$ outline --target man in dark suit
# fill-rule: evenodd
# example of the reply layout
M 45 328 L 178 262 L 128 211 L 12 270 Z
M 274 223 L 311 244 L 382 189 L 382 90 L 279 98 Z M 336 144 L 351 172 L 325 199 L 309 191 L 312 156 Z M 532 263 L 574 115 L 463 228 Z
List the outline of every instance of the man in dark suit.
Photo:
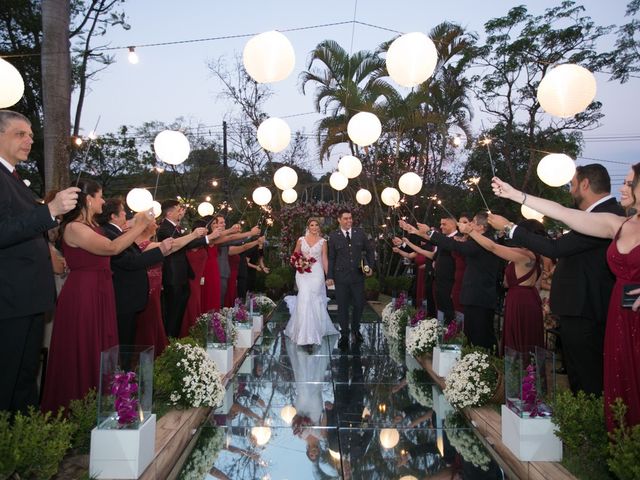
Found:
M 335 285 L 336 300 L 338 305 L 338 317 L 341 329 L 341 337 L 338 344 L 341 349 L 348 349 L 350 326 L 356 342 L 362 342 L 363 338 L 359 330 L 364 303 L 364 275 L 369 276 L 373 274 L 374 255 L 372 246 L 361 229 L 352 227 L 352 215 L 349 209 L 339 209 L 338 216 L 339 228 L 330 234 L 328 245 L 328 270 L 326 282 L 328 286 Z M 349 311 L 350 307 L 354 308 L 351 323 L 349 323 Z
M 47 230 L 57 226 L 56 217 L 73 209 L 76 205 L 78 188 L 70 188 L 58 193 L 51 203 L 44 205 L 37 201 L 33 193 L 20 179 L 15 167 L 19 163 L 27 160 L 34 140 L 29 120 L 21 114 L 6 110 L 0 110 L 0 333 L 3 343 L 0 354 L 0 410 L 23 411 L 30 405 L 37 405 L 38 397 L 36 381 L 43 338 L 43 314 L 54 307 L 55 291 L 49 247 L 44 235 Z
M 548 239 L 514 226 L 504 219 L 499 218 L 495 228 L 507 227 L 508 233 L 515 243 L 549 258 L 557 258 L 558 262 L 552 278 L 550 297 L 550 307 L 552 312 L 559 317 L 562 351 L 571 389 L 574 393 L 580 390 L 601 396 L 603 388 L 603 356 L 605 327 L 610 296 L 615 280 L 606 263 L 606 251 L 612 240 L 587 236 L 573 231 L 557 239 Z M 624 212 L 614 197 L 610 195 L 611 187 L 610 178 L 606 168 L 598 164 L 578 166 L 571 182 L 570 192 L 577 208 L 584 211 L 605 212 L 623 216 Z
M 449 324 L 454 318 L 454 305 L 452 297 L 452 292 L 455 280 L 455 272 L 456 268 L 455 261 L 450 250 L 442 248 L 437 248 L 434 258 L 434 272 L 435 298 L 438 315 L 442 312 L 443 319 L 445 324 Z M 440 229 L 442 234 L 450 238 L 458 235 L 456 221 L 450 217 L 441 218 L 440 225 Z

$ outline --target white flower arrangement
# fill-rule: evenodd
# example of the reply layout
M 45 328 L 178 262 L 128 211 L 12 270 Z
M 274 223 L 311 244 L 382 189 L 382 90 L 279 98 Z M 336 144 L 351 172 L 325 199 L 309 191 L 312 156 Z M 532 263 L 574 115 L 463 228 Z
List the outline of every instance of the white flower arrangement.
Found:
M 405 365 L 405 347 L 403 343 L 399 340 L 394 338 L 389 338 L 388 341 L 389 351 L 389 355 L 392 360 L 398 365 L 403 366 Z
M 420 357 L 426 354 L 431 354 L 435 346 L 437 346 L 440 336 L 441 328 L 437 319 L 424 319 L 414 326 L 410 328 L 406 338 L 407 352 L 414 357 Z
M 390 315 L 394 312 L 394 302 L 389 302 L 383 309 L 381 315 L 381 319 L 384 324 L 388 323 L 388 319 Z
M 384 331 L 387 336 L 396 339 L 404 340 L 405 328 L 409 320 L 416 311 L 410 306 L 404 306 L 388 315 L 383 322 Z
M 252 297 L 253 301 L 253 305 L 254 311 L 257 310 L 261 312 L 261 314 L 265 316 L 269 314 L 272 310 L 276 308 L 276 303 L 271 299 L 267 295 L 257 294 Z
M 476 351 L 464 355 L 454 366 L 445 380 L 445 386 L 444 393 L 447 400 L 454 408 L 461 409 L 467 407 L 478 407 L 483 405 L 490 400 L 497 386 L 498 374 L 495 368 L 491 363 L 489 357 L 486 353 Z
M 470 429 L 446 429 L 447 435 L 451 445 L 463 458 L 464 460 L 485 471 L 488 471 L 491 459 L 484 448 L 480 441 Z
M 432 385 L 429 380 L 430 378 L 424 370 L 410 370 L 407 375 L 407 380 L 408 392 L 411 397 L 421 405 L 428 408 L 433 408 L 433 390 Z
M 208 474 L 215 462 L 221 449 L 224 445 L 225 436 L 223 430 L 218 428 L 207 427 L 201 434 L 197 441 L 197 443 L 180 473 L 179 480 L 202 480 Z

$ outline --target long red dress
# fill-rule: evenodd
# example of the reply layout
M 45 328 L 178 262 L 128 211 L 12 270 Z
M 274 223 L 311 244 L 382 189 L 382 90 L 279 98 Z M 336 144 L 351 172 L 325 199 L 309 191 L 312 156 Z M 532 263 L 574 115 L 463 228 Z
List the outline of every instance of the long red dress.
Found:
M 43 411 L 57 411 L 60 406 L 67 406 L 71 400 L 83 398 L 90 389 L 98 386 L 100 370 L 100 353 L 118 344 L 118 336 L 114 293 L 110 263 L 110 257 L 95 255 L 81 248 L 70 247 L 63 240 L 62 249 L 70 272 L 58 298 L 52 335 L 42 406 Z M 96 232 L 102 234 L 102 229 L 94 228 Z
M 144 310 L 137 314 L 136 319 L 136 345 L 150 345 L 154 346 L 154 354 L 156 358 L 161 355 L 168 344 L 168 341 L 162 319 L 161 297 L 162 281 L 162 263 L 151 266 L 147 269 L 147 273 L 149 282 L 149 293 L 147 305 Z M 151 242 L 146 240 L 138 245 L 143 252 Z
M 228 279 L 227 289 L 224 302 L 224 307 L 233 307 L 237 296 L 237 281 L 240 258 L 240 255 L 229 255 L 228 257 L 230 269 L 230 275 Z
M 504 324 L 502 340 L 502 352 L 506 346 L 519 352 L 529 352 L 535 345 L 544 348 L 543 316 L 541 299 L 536 286 L 522 286 L 521 284 L 533 276 L 539 276 L 541 272 L 540 258 L 536 257 L 536 265 L 520 278 L 516 278 L 515 264 L 510 261 L 505 270 L 505 276 L 508 289 L 505 298 L 505 307 Z
M 615 427 L 609 406 L 618 397 L 622 398 L 627 407 L 626 421 L 628 426 L 640 425 L 640 312 L 634 312 L 629 308 L 621 308 L 623 286 L 629 284 L 640 284 L 640 246 L 636 246 L 629 253 L 623 254 L 618 251 L 617 244 L 618 233 L 607 250 L 607 258 L 609 266 L 616 277 L 616 282 L 612 291 L 608 312 L 604 343 L 604 389 L 605 413 L 608 431 L 612 431 Z
M 187 257 L 195 277 L 189 280 L 190 295 L 185 310 L 182 321 L 180 333 L 180 337 L 188 336 L 189 329 L 194 325 L 197 317 L 202 313 L 201 300 L 201 280 L 203 276 L 207 259 L 207 248 L 203 248 L 191 249 L 186 252 Z
M 221 306 L 220 303 L 220 291 L 221 285 L 218 258 L 217 246 L 211 245 L 207 249 L 208 253 L 207 260 L 205 264 L 204 275 L 204 285 L 201 286 L 201 302 L 202 312 L 207 312 L 213 310 L 219 310 Z

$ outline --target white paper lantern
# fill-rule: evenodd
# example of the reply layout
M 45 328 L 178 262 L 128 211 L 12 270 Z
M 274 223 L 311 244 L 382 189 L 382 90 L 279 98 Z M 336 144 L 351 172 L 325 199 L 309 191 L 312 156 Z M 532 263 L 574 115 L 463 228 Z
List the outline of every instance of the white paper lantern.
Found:
M 214 211 L 214 209 L 213 205 L 209 202 L 206 202 L 206 201 L 199 204 L 197 209 L 198 213 L 201 217 L 205 217 L 209 215 L 213 215 Z
M 412 475 L 407 475 L 400 477 L 399 480 L 418 480 L 418 478 Z
M 539 221 L 542 222 L 544 215 L 537 211 L 523 204 L 522 206 L 521 204 L 521 213 L 524 218 L 529 219 L 534 219 Z
M 158 201 L 154 200 L 152 203 L 152 208 L 151 206 L 154 216 L 154 218 L 158 218 L 161 215 L 162 211 L 161 205 Z
M 386 449 L 390 449 L 394 447 L 398 444 L 400 436 L 398 430 L 394 428 L 385 428 L 380 431 L 379 436 L 380 442 L 382 446 Z
M 146 189 L 142 188 L 132 188 L 128 193 L 126 197 L 126 202 L 129 207 L 132 211 L 138 212 L 145 211 L 151 209 L 153 205 L 153 197 L 151 193 Z
M 342 174 L 349 179 L 356 178 L 362 171 L 362 165 L 359 159 L 351 155 L 347 155 L 342 157 L 338 163 L 338 171 Z
M 368 112 L 360 112 L 353 116 L 348 122 L 347 131 L 349 137 L 353 142 L 362 147 L 370 145 L 377 141 L 382 131 L 381 122 L 375 114 Z
M 437 50 L 432 40 L 426 34 L 419 32 L 415 32 L 402 35 L 392 42 L 386 56 L 386 64 L 389 74 L 394 81 L 403 86 L 408 87 L 413 87 L 425 81 L 433 74 L 438 58 Z
M 366 205 L 370 203 L 372 199 L 372 196 L 370 192 L 366 189 L 360 189 L 356 194 L 356 200 L 359 204 L 364 205 Z
M 258 446 L 262 446 L 266 444 L 269 440 L 271 436 L 271 428 L 266 426 L 256 426 L 251 428 L 251 435 L 255 441 Z
M 277 153 L 283 150 L 289 145 L 291 137 L 291 131 L 288 125 L 284 120 L 275 117 L 271 117 L 260 124 L 257 131 L 258 142 L 264 149 L 274 153 Z
M 573 116 L 585 110 L 596 96 L 596 81 L 594 75 L 586 68 L 573 64 L 563 64 L 549 70 L 538 86 L 537 97 L 540 104 L 545 111 L 552 115 L 565 118 Z
M 157 135 L 154 141 L 154 149 L 158 158 L 164 162 L 173 165 L 178 165 L 182 163 L 188 158 L 190 151 L 190 147 L 188 139 L 182 132 L 170 130 L 164 130 Z
M 281 197 L 284 202 L 288 204 L 294 203 L 297 199 L 298 196 L 296 191 L 293 189 L 287 189 L 282 191 Z
M 248 74 L 258 83 L 269 83 L 281 81 L 288 77 L 295 65 L 295 52 L 290 42 L 285 35 L 276 31 L 269 31 L 252 37 L 246 44 L 243 51 L 243 63 Z
M 565 185 L 570 182 L 574 175 L 576 168 L 575 163 L 568 155 L 555 153 L 547 155 L 540 160 L 537 167 L 537 176 L 546 184 L 553 187 L 557 187 Z
M 404 193 L 408 195 L 415 195 L 421 191 L 423 182 L 419 175 L 413 172 L 407 172 L 400 177 L 398 182 L 400 190 Z
M 386 187 L 381 193 L 381 200 L 385 205 L 390 206 L 395 206 L 399 204 L 400 198 L 400 192 L 396 189 L 392 187 Z
M 298 178 L 296 171 L 293 168 L 286 166 L 281 167 L 275 172 L 273 177 L 274 183 L 278 189 L 283 190 L 291 189 L 297 184 Z
M 253 201 L 258 205 L 262 206 L 267 205 L 271 201 L 272 197 L 272 193 L 268 188 L 264 187 L 258 187 L 253 191 L 252 196 Z
M 23 95 L 24 91 L 24 82 L 22 77 L 18 70 L 11 64 L 0 57 L 0 108 L 7 108 L 12 106 L 19 102 Z
M 295 416 L 297 412 L 297 410 L 291 405 L 286 405 L 281 409 L 280 414 L 281 418 L 289 425 L 291 425 L 292 421 Z
M 345 189 L 348 184 L 348 178 L 343 174 L 338 171 L 332 173 L 330 177 L 329 182 L 332 188 L 338 191 Z

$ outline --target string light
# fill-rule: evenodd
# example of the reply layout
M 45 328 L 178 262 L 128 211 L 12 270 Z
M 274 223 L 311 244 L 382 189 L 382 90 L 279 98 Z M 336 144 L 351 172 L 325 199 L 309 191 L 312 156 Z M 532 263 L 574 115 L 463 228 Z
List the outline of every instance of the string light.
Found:
M 129 53 L 128 54 L 128 59 L 129 63 L 134 64 L 134 65 L 139 63 L 139 58 L 135 50 L 135 46 L 129 46 L 128 49 Z

